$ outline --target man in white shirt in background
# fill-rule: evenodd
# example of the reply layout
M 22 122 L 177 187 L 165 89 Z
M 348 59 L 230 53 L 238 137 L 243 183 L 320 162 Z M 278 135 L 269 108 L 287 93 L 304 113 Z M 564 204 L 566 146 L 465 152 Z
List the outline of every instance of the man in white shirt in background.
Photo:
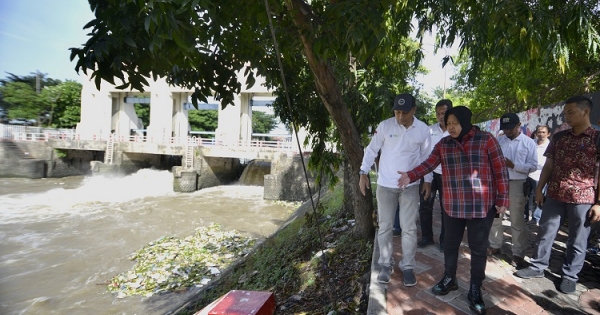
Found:
M 419 199 L 419 182 L 414 183 L 403 189 L 398 188 L 399 171 L 409 171 L 426 159 L 432 150 L 430 132 L 428 126 L 414 116 L 416 109 L 416 100 L 411 94 L 400 94 L 395 97 L 393 105 L 394 117 L 382 121 L 378 126 L 369 144 L 366 148 L 361 166 L 359 185 L 360 190 L 364 195 L 371 186 L 367 174 L 381 149 L 376 196 L 377 200 L 378 222 L 377 240 L 380 251 L 378 263 L 381 268 L 377 280 L 381 283 L 389 283 L 393 272 L 394 263 L 392 255 L 392 228 L 396 211 L 399 204 L 399 214 L 402 231 L 402 261 L 398 264 L 404 276 L 403 283 L 407 287 L 416 285 L 417 281 L 414 272 L 416 265 L 415 258 L 417 246 L 417 226 Z M 428 197 L 431 184 L 431 175 L 427 175 L 423 189 Z
M 521 133 L 521 124 L 518 116 L 514 113 L 510 113 L 503 115 L 500 119 L 500 127 L 505 134 L 497 138 L 506 161 L 510 182 L 509 192 L 510 206 L 509 206 L 511 226 L 512 248 L 512 264 L 518 269 L 526 268 L 527 264 L 524 259 L 524 252 L 527 247 L 527 236 L 526 223 L 524 217 L 524 207 L 528 199 L 524 191 L 524 185 L 529 174 L 538 169 L 538 165 L 535 141 L 529 137 Z M 502 217 L 495 218 L 490 232 L 489 239 L 490 247 L 487 254 L 491 255 L 498 254 L 502 246 L 504 229 L 502 223 Z
M 431 192 L 428 199 L 421 193 L 419 212 L 421 231 L 421 239 L 418 243 L 418 247 L 421 248 L 434 244 L 433 231 L 433 210 L 436 194 L 438 191 L 441 211 L 441 230 L 439 238 L 439 248 L 443 253 L 444 235 L 444 225 L 442 213 L 444 210 L 442 204 L 442 169 L 441 164 L 433 171 L 433 178 L 431 188 Z M 436 105 L 435 110 L 438 123 L 434 124 L 429 127 L 431 132 L 432 148 L 444 137 L 450 135 L 446 129 L 444 118 L 446 111 L 453 107 L 452 101 L 448 99 L 441 99 Z
M 538 168 L 534 171 L 529 174 L 529 177 L 531 185 L 531 191 L 535 192 L 535 190 L 539 181 L 542 169 L 546 160 L 544 154 L 550 142 L 549 138 L 550 136 L 549 127 L 545 125 L 540 125 L 536 127 L 535 135 L 537 144 L 536 150 L 537 154 L 537 158 Z M 541 210 L 535 201 L 535 195 L 533 192 L 529 197 L 529 206 L 530 210 L 533 209 L 532 216 L 531 220 L 527 223 L 532 224 L 539 225 L 539 221 L 541 216 Z

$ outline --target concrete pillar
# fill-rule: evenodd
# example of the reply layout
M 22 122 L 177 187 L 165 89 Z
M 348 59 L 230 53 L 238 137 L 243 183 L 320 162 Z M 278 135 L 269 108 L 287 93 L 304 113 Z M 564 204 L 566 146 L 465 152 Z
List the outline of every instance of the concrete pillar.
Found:
M 176 166 L 172 168 L 172 172 L 174 179 L 173 184 L 173 188 L 174 192 L 192 192 L 196 191 L 198 176 L 197 172 L 194 170 L 188 171 L 184 171 L 182 167 Z
M 240 132 L 239 139 L 245 141 L 250 141 L 252 138 L 252 113 L 251 100 L 252 94 L 248 93 L 241 93 L 240 96 Z
M 224 109 L 219 106 L 218 117 L 218 126 L 216 130 L 216 140 L 221 143 L 225 145 L 236 145 L 240 137 L 241 113 L 241 99 L 239 94 L 234 96 L 234 103 L 229 105 Z
M 184 104 L 188 101 L 187 97 L 187 93 L 178 92 L 174 92 L 173 95 L 174 104 L 173 125 L 173 136 L 178 137 L 181 141 L 185 141 L 187 139 L 189 128 L 188 114 L 188 110 L 184 108 Z
M 113 97 L 109 88 L 97 89 L 93 80 L 84 80 L 82 85 L 81 100 L 81 116 L 80 121 L 77 125 L 76 130 L 81 140 L 90 140 L 101 137 L 107 138 L 111 131 L 111 124 Z M 103 85 L 109 85 L 108 83 L 102 82 Z
M 160 80 L 156 81 L 149 81 L 150 85 L 149 90 L 151 91 L 150 96 L 151 100 L 150 109 L 150 121 L 147 130 L 147 136 L 155 142 L 162 142 L 167 143 L 172 136 L 173 128 L 172 120 L 175 105 L 172 94 L 166 80 Z

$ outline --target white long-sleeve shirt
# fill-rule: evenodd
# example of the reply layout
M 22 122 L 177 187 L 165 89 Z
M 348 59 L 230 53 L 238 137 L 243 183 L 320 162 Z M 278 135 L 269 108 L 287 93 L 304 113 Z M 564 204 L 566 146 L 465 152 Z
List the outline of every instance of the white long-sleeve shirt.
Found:
M 537 170 L 538 166 L 537 154 L 535 141 L 521 132 L 515 139 L 511 140 L 505 135 L 500 136 L 498 139 L 504 157 L 510 160 L 514 163 L 514 168 L 508 168 L 509 180 L 523 180 L 527 178 L 530 172 Z
M 538 166 L 537 170 L 530 173 L 529 177 L 536 181 L 539 181 L 541 173 L 541 171 L 546 161 L 546 156 L 545 158 L 544 154 L 550 142 L 547 138 L 544 143 L 536 145 L 536 149 L 538 161 Z
M 427 125 L 415 117 L 412 125 L 407 128 L 397 123 L 395 116 L 381 122 L 378 126 L 368 146 L 366 147 L 361 166 L 361 170 L 366 172 L 370 170 L 381 149 L 381 155 L 379 161 L 379 172 L 377 184 L 389 188 L 398 188 L 399 171 L 407 172 L 411 170 L 422 162 L 428 157 L 432 150 L 430 130 Z M 430 183 L 432 179 L 432 174 L 425 175 L 425 181 Z M 418 181 L 409 185 L 419 185 Z
M 431 144 L 432 150 L 435 145 L 444 137 L 449 135 L 448 131 L 443 131 L 441 128 L 439 123 L 437 123 L 430 126 L 431 138 Z M 434 170 L 433 172 L 441 175 L 442 173 L 442 169 L 441 162 Z

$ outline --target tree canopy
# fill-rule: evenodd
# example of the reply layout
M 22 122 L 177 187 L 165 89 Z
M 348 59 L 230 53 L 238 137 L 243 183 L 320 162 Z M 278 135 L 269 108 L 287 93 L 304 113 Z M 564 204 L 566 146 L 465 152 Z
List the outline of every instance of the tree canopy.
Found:
M 358 236 L 370 238 L 374 230 L 371 224 L 372 195 L 362 196 L 358 191 L 358 174 L 368 127 L 390 115 L 389 105 L 395 93 L 416 91 L 413 79 L 423 56 L 420 43 L 427 32 L 435 29 L 439 47 L 459 43 L 461 55 L 470 61 L 465 76 L 471 84 L 481 77 L 490 61 L 501 63 L 509 61 L 531 70 L 544 63 L 563 72 L 569 67 L 574 50 L 597 57 L 600 40 L 598 33 L 598 0 L 578 1 L 550 0 L 536 1 L 508 0 L 383 1 L 299 0 L 233 1 L 229 0 L 89 0 L 95 18 L 84 27 L 90 29 L 90 38 L 83 47 L 72 48 L 71 58 L 77 60 L 76 71 L 91 71 L 97 85 L 103 80 L 111 82 L 118 78 L 122 88 L 143 89 L 147 76 L 165 76 L 170 83 L 194 89 L 193 101 L 215 95 L 225 107 L 232 103 L 234 94 L 241 90 L 236 74 L 242 72 L 251 86 L 256 75 L 264 76 L 279 97 L 274 104 L 275 113 L 290 126 L 307 126 L 312 137 L 315 165 L 320 165 L 325 172 L 345 158 L 348 175 L 348 189 L 357 223 L 355 231 Z M 337 156 L 326 148 L 325 141 L 335 141 L 344 154 Z
M 73 81 L 62 82 L 51 78 L 46 78 L 46 75 L 38 72 L 30 75 L 21 77 L 10 73 L 7 79 L 0 80 L 0 105 L 8 111 L 8 117 L 13 118 L 38 119 L 38 123 L 57 128 L 73 128 L 80 120 L 81 98 L 81 84 Z M 41 89 L 37 91 L 38 86 Z

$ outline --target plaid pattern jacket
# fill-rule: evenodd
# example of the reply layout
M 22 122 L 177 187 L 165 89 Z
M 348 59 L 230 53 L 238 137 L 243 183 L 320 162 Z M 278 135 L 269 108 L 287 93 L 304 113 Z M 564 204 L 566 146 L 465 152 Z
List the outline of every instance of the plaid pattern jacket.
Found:
M 504 157 L 499 144 L 492 134 L 480 130 L 474 127 L 465 135 L 461 144 L 450 136 L 443 137 L 435 146 L 430 156 L 422 163 L 407 173 L 411 181 L 415 181 L 433 170 L 441 163 L 443 173 L 442 178 L 443 194 L 442 203 L 446 212 L 450 217 L 468 219 L 486 217 L 489 210 L 495 205 L 509 208 L 509 179 Z

